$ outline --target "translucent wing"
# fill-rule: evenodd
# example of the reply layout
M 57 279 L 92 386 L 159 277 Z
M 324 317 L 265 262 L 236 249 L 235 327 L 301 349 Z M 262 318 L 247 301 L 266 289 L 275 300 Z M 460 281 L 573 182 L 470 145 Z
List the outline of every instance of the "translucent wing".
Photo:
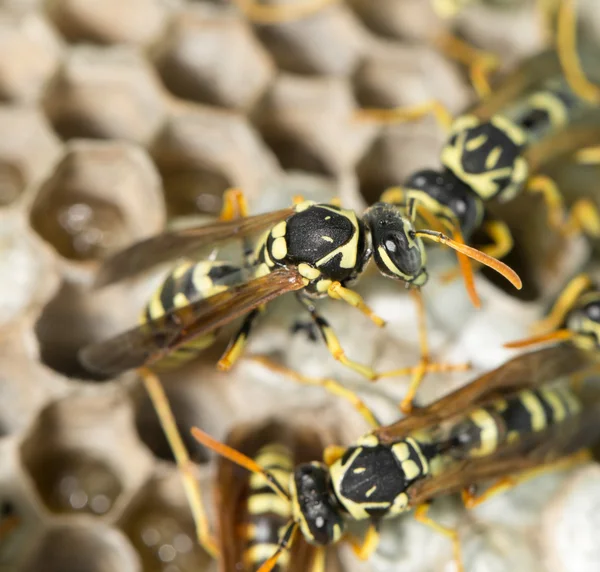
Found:
M 530 434 L 516 442 L 499 448 L 493 455 L 459 462 L 449 470 L 435 477 L 426 479 L 410 487 L 408 491 L 411 506 L 417 506 L 437 496 L 455 493 L 471 485 L 512 475 L 537 468 L 545 464 L 554 462 L 588 447 L 600 440 L 600 404 L 596 403 L 591 406 L 585 407 L 582 413 L 566 421 L 539 432 Z
M 427 406 L 416 410 L 410 415 L 391 425 L 384 426 L 374 431 L 382 443 L 391 443 L 403 438 L 413 431 L 425 428 L 429 428 L 458 415 L 464 416 L 473 408 L 481 406 L 496 398 L 517 392 L 523 389 L 532 388 L 582 371 L 598 363 L 598 357 L 595 353 L 581 350 L 569 343 L 564 343 L 530 352 L 516 357 L 497 368 L 480 376 L 470 383 L 447 395 Z
M 82 365 L 93 372 L 105 375 L 115 375 L 127 370 L 151 364 L 159 360 L 173 350 L 196 338 L 227 324 L 263 304 L 267 303 L 283 294 L 303 288 L 305 284 L 303 279 L 295 268 L 284 267 L 275 270 L 265 276 L 253 279 L 215 295 L 173 310 L 156 319 L 125 332 L 109 340 L 90 345 L 82 349 L 79 356 Z
M 254 216 L 228 221 L 217 222 L 203 226 L 164 233 L 137 243 L 104 260 L 98 272 L 95 283 L 96 287 L 104 286 L 128 278 L 162 263 L 178 258 L 197 254 L 198 250 L 204 247 L 209 247 L 221 242 L 254 234 L 266 229 L 280 221 L 286 219 L 294 213 L 293 207 Z

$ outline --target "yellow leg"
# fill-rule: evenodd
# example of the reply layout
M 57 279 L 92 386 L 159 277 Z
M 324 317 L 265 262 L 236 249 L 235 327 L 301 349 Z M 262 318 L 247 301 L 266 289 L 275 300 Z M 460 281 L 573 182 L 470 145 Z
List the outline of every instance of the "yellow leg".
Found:
M 548 212 L 548 220 L 551 227 L 563 235 L 568 234 L 565 209 L 563 199 L 559 189 L 554 181 L 548 177 L 543 175 L 536 175 L 528 181 L 526 189 L 529 192 L 540 194 L 546 204 Z
M 345 447 L 336 445 L 330 445 L 325 448 L 323 456 L 324 463 L 328 466 L 330 466 L 343 457 L 347 450 Z
M 468 66 L 470 79 L 473 86 L 479 98 L 483 99 L 491 94 L 491 90 L 489 75 L 498 68 L 500 63 L 498 58 L 492 54 L 475 48 L 466 42 L 451 34 L 444 34 L 435 41 L 436 46 L 448 57 Z
M 198 482 L 193 472 L 189 456 L 178 429 L 166 395 L 158 377 L 150 370 L 146 368 L 141 368 L 137 371 L 141 377 L 176 461 L 195 523 L 198 543 L 213 557 L 218 558 L 219 552 L 216 544 L 210 532 L 207 518 Z
M 375 323 L 377 326 L 382 327 L 385 325 L 385 321 L 374 313 L 367 305 L 359 294 L 349 289 L 344 287 L 338 282 L 332 282 L 327 291 L 327 294 L 334 299 L 340 299 L 359 310 Z
M 367 108 L 358 110 L 355 114 L 355 118 L 359 121 L 390 123 L 400 123 L 419 120 L 427 115 L 432 114 L 440 126 L 444 131 L 448 131 L 452 125 L 453 117 L 446 107 L 440 102 L 436 100 L 430 100 L 423 103 L 412 106 L 385 109 Z
M 563 0 L 560 5 L 558 16 L 557 39 L 556 37 L 557 51 L 564 75 L 572 90 L 580 97 L 594 104 L 600 103 L 600 87 L 589 81 L 586 76 L 581 64 L 577 50 L 577 33 L 576 0 Z
M 463 568 L 460 539 L 458 533 L 455 529 L 444 526 L 429 517 L 428 513 L 430 506 L 429 504 L 424 504 L 417 507 L 414 514 L 414 518 L 419 522 L 429 527 L 436 532 L 450 539 L 453 546 L 453 552 L 458 572 L 464 572 L 464 566 Z
M 487 221 L 483 226 L 483 228 L 493 242 L 480 248 L 481 252 L 497 259 L 501 259 L 512 250 L 514 243 L 512 235 L 507 225 L 501 221 Z M 444 283 L 449 283 L 461 276 L 461 270 L 458 268 L 443 274 L 440 279 Z M 476 262 L 472 262 L 473 270 L 476 271 L 481 265 Z
M 397 204 L 405 204 L 407 197 L 406 192 L 403 188 L 398 186 L 399 187 L 392 187 L 388 188 L 384 191 L 380 197 L 379 201 L 384 203 Z
M 375 526 L 371 523 L 363 540 L 359 541 L 348 534 L 345 539 L 351 546 L 353 551 L 358 558 L 363 561 L 368 560 L 371 555 L 373 554 L 377 547 L 379 542 L 379 534 Z
M 591 200 L 585 199 L 580 199 L 571 208 L 566 225 L 567 229 L 567 234 L 577 234 L 582 233 L 592 238 L 600 238 L 600 212 L 595 204 Z
M 220 359 L 217 364 L 218 369 L 222 371 L 228 371 L 241 355 L 245 346 L 253 324 L 259 314 L 263 311 L 264 307 L 259 307 L 259 308 L 252 310 L 245 318 L 239 330 L 230 343 L 223 355 Z
M 421 292 L 418 290 L 410 290 L 411 294 L 415 300 L 417 308 L 420 351 L 421 355 L 420 361 L 417 366 L 395 370 L 379 374 L 379 378 L 388 377 L 394 377 L 404 375 L 411 374 L 412 376 L 407 392 L 399 407 L 402 412 L 406 414 L 411 413 L 413 406 L 413 402 L 417 391 L 424 378 L 426 373 L 433 372 L 464 371 L 470 369 L 470 364 L 460 364 L 430 363 L 429 347 L 427 335 L 426 312 Z
M 544 465 L 515 476 L 509 476 L 499 479 L 482 493 L 478 494 L 466 488 L 462 493 L 463 502 L 466 508 L 471 509 L 479 505 L 500 493 L 506 492 L 516 486 L 543 474 L 553 471 L 564 470 L 581 463 L 592 460 L 592 456 L 591 452 L 587 450 L 583 450 L 558 461 Z
M 253 0 L 232 0 L 249 20 L 261 24 L 274 24 L 288 22 L 302 19 L 310 16 L 320 11 L 328 6 L 339 2 L 339 0 L 296 0 L 292 3 L 279 5 L 273 5 L 263 4 L 259 1 Z
M 582 293 L 593 286 L 591 279 L 587 274 L 583 273 L 572 279 L 559 296 L 547 317 L 535 323 L 532 328 L 532 333 L 540 335 L 544 333 L 551 332 L 558 329 L 564 321 L 566 316 Z
M 321 334 L 328 350 L 334 358 L 345 366 L 355 371 L 364 377 L 372 381 L 377 379 L 377 374 L 373 369 L 349 359 L 344 352 L 338 339 L 335 333 L 325 318 L 319 314 L 313 302 L 303 295 L 298 295 L 297 298 L 308 311 Z
M 223 204 L 220 216 L 220 220 L 224 221 L 228 221 L 249 216 L 248 215 L 248 208 L 246 199 L 242 190 L 237 188 L 230 188 L 225 191 L 223 197 Z
M 374 414 L 355 392 L 352 391 L 333 379 L 323 378 L 313 378 L 302 375 L 289 368 L 274 362 L 263 356 L 249 356 L 248 359 L 255 361 L 277 374 L 286 376 L 299 383 L 322 387 L 327 391 L 348 401 L 364 418 L 371 427 L 376 428 L 381 425 Z
M 310 572 L 326 572 L 326 559 L 327 553 L 326 548 L 314 548 L 313 552 L 314 554 L 312 563 L 310 568 Z

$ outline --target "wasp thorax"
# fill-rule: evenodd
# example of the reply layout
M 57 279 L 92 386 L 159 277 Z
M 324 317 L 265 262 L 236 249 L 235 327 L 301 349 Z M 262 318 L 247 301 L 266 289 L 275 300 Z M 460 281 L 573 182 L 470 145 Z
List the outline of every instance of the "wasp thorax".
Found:
M 419 286 L 423 285 L 427 279 L 427 274 L 425 268 L 426 255 L 422 241 L 417 237 L 415 229 L 411 221 L 402 215 L 397 207 L 384 203 L 376 203 L 366 211 L 364 218 L 370 230 L 373 248 L 373 257 L 380 271 L 386 276 L 397 279 L 401 279 L 412 285 Z
M 477 227 L 481 224 L 483 216 L 483 208 L 480 198 L 466 185 L 450 171 L 423 170 L 414 174 L 409 178 L 404 186 L 408 190 L 414 189 L 425 193 L 442 206 L 450 209 L 458 221 L 462 232 L 465 237 L 469 237 Z
M 344 529 L 344 521 L 332 491 L 329 473 L 326 467 L 319 463 L 311 463 L 298 466 L 291 479 L 291 492 L 293 500 L 293 519 L 299 524 L 303 535 L 309 543 L 320 545 L 327 545 L 332 544 L 340 540 Z

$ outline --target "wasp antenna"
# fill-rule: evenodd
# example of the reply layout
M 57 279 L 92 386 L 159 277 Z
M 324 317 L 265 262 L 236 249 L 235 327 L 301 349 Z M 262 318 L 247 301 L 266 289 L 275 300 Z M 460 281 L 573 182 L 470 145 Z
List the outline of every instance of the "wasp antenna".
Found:
M 556 342 L 569 340 L 574 338 L 576 334 L 572 331 L 567 329 L 561 329 L 553 332 L 532 337 L 521 340 L 511 342 L 504 344 L 504 347 L 510 349 L 517 349 L 539 344 L 550 342 Z
M 291 546 L 298 528 L 297 523 L 290 521 L 286 526 L 280 540 L 276 550 L 270 558 L 262 564 L 258 571 L 259 572 L 271 572 L 276 565 L 278 560 L 283 552 L 283 551 L 288 550 Z
M 218 454 L 251 472 L 260 474 L 265 477 L 268 485 L 274 492 L 287 501 L 291 501 L 290 495 L 283 489 L 281 485 L 274 476 L 248 457 L 240 452 L 216 440 L 195 426 L 191 430 L 192 435 L 198 442 L 214 451 Z
M 433 231 L 421 230 L 416 232 L 416 235 L 443 244 L 457 251 L 482 264 L 491 268 L 503 276 L 516 288 L 520 290 L 522 287 L 522 282 L 517 273 L 508 266 L 502 262 L 474 248 L 451 239 L 443 234 Z

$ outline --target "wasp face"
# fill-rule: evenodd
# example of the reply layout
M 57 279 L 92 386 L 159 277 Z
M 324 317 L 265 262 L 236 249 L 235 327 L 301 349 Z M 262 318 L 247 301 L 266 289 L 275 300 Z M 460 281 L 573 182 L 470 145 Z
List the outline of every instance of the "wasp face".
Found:
M 451 172 L 447 170 L 440 172 L 432 170 L 423 170 L 414 174 L 409 178 L 404 186 L 408 190 L 412 189 L 423 191 L 438 203 L 450 209 L 457 218 L 463 235 L 468 238 L 481 223 L 483 219 L 483 207 L 481 199 Z
M 326 466 L 320 463 L 311 463 L 298 466 L 291 478 L 290 492 L 293 499 L 292 513 L 294 521 L 299 524 L 301 531 L 307 542 L 317 545 L 328 545 L 333 544 L 340 540 L 344 531 L 345 523 L 338 504 L 333 493 L 329 473 Z
M 427 280 L 427 273 L 425 268 L 426 256 L 422 241 L 416 236 L 414 227 L 410 220 L 401 215 L 397 207 L 383 203 L 376 203 L 365 212 L 365 220 L 370 230 L 373 248 L 373 257 L 381 273 L 391 278 L 404 280 L 408 284 L 421 287 Z

